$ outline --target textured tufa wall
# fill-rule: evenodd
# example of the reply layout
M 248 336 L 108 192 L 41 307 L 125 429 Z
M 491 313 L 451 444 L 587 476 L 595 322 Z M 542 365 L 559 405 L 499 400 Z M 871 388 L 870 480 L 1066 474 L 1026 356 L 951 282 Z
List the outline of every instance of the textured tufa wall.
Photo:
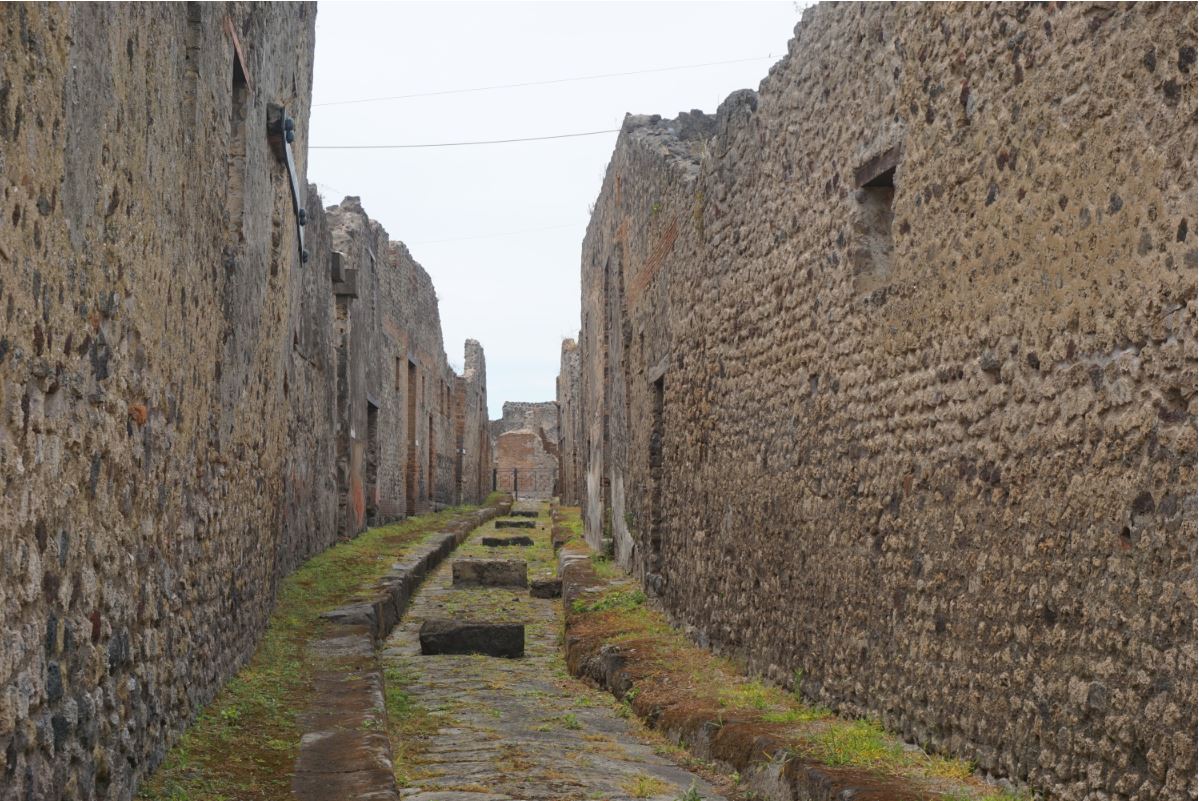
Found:
M 407 513 L 395 442 L 379 441 L 373 492 L 364 444 L 373 397 L 383 437 L 395 437 L 390 389 L 395 343 L 407 340 L 427 379 L 419 415 L 433 415 L 438 455 L 418 486 L 433 486 L 416 508 L 479 497 L 481 480 L 455 485 L 453 416 L 439 391 L 457 380 L 445 365 L 432 286 L 400 246 L 367 250 L 387 237 L 349 201 L 326 217 L 318 195 L 303 182 L 315 5 L 192 3 L 106 6 L 11 4 L 0 7 L 0 756 L 0 799 L 127 799 L 185 726 L 252 652 L 273 604 L 277 581 L 300 562 L 360 528 L 372 496 L 380 519 Z M 294 147 L 309 261 L 301 267 L 288 170 L 267 142 L 267 104 L 284 104 L 297 123 Z M 485 419 L 464 417 L 463 435 L 489 465 Z M 463 398 L 486 392 L 480 350 Z
M 582 504 L 583 492 L 582 477 L 583 473 L 582 452 L 579 446 L 582 436 L 580 359 L 576 341 L 571 338 L 562 342 L 560 372 L 557 379 L 556 388 L 559 413 L 559 495 L 561 504 L 576 506 Z
M 1194 5 L 844 5 L 809 8 L 785 57 L 756 92 L 736 92 L 713 116 L 627 117 L 583 246 L 580 411 L 586 534 L 595 545 L 610 537 L 616 554 L 702 639 L 746 657 L 751 667 L 848 714 L 872 714 L 920 744 L 975 759 L 984 771 L 1014 778 L 1060 799 L 1194 799 L 1196 706 L 1196 162 L 1196 13 Z

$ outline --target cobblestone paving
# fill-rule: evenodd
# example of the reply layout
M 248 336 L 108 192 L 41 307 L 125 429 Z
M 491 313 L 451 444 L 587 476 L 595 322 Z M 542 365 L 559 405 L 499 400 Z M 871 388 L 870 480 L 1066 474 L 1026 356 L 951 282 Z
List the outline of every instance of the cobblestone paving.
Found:
M 452 589 L 450 568 L 454 557 L 479 556 L 528 560 L 530 580 L 555 573 L 548 518 L 543 507 L 533 535 L 535 546 L 484 548 L 478 540 L 494 532 L 494 523 L 481 528 L 428 579 L 385 646 L 384 663 L 391 681 L 401 677 L 412 701 L 434 717 L 436 732 L 407 747 L 406 765 L 408 784 L 400 793 L 407 801 L 562 801 L 646 799 L 672 801 L 678 798 L 724 800 L 705 780 L 675 764 L 639 730 L 639 724 L 620 715 L 610 696 L 568 676 L 561 650 L 562 601 L 529 598 L 527 590 L 500 588 Z M 526 623 L 526 655 L 521 660 L 475 656 L 420 656 L 418 633 L 421 621 L 437 617 Z

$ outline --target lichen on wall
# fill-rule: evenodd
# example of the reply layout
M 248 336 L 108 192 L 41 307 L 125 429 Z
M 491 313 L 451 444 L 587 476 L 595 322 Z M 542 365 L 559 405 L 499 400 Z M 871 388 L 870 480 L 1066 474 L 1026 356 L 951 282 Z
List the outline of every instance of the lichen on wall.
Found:
M 626 118 L 589 226 L 582 257 L 581 432 L 564 434 L 583 455 L 585 533 L 595 546 L 610 538 L 619 558 L 706 642 L 744 657 L 753 669 L 849 715 L 872 715 L 924 746 L 974 759 L 982 769 L 1060 798 L 1189 799 L 1195 793 L 1196 131 L 1196 9 L 1187 5 L 829 4 L 807 10 L 785 57 L 755 91 L 736 92 L 713 114 Z

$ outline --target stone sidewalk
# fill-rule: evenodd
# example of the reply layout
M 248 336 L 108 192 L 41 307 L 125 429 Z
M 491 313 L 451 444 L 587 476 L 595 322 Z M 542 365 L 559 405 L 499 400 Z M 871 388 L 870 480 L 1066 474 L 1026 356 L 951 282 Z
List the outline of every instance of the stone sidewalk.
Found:
M 400 676 L 412 702 L 427 711 L 436 722 L 436 731 L 414 743 L 406 743 L 408 784 L 400 794 L 411 801 L 601 801 L 701 799 L 723 799 L 706 781 L 665 758 L 639 730 L 640 725 L 621 716 L 608 695 L 568 676 L 560 644 L 563 623 L 561 601 L 531 598 L 527 590 L 503 588 L 452 589 L 451 566 L 454 557 L 477 556 L 528 560 L 530 580 L 554 574 L 554 556 L 549 544 L 549 520 L 543 506 L 532 534 L 535 546 L 484 548 L 480 538 L 494 534 L 494 522 L 475 530 L 466 544 L 429 577 L 413 600 L 406 616 L 386 643 L 383 658 L 390 682 Z M 421 656 L 418 635 L 421 621 L 439 616 L 496 622 L 525 622 L 527 651 L 521 660 L 475 656 Z

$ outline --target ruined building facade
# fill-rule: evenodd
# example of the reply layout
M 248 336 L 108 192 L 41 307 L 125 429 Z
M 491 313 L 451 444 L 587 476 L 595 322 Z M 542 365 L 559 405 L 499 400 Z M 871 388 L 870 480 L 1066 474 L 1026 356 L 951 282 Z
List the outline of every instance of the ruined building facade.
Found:
M 586 534 L 603 544 L 705 642 L 745 657 L 752 668 L 846 714 L 875 716 L 910 739 L 1062 799 L 1195 799 L 1196 626 L 1196 13 L 1194 5 L 1051 5 L 826 4 L 807 10 L 785 57 L 755 91 L 736 92 L 712 115 L 626 118 L 584 241 L 579 376 L 564 366 L 559 404 L 579 398 L 580 429 L 564 426 L 563 448 L 581 454 Z
M 427 274 L 349 199 L 326 214 L 305 176 L 315 5 L 189 4 L 103 5 L 9 4 L 0 13 L 0 798 L 124 799 L 227 678 L 249 657 L 266 623 L 279 579 L 307 558 L 370 523 L 482 497 L 490 488 L 484 364 L 478 343 L 467 343 L 465 375 L 453 375 L 443 352 L 435 299 Z
M 518 402 L 506 401 L 503 405 L 501 418 L 490 423 L 494 454 L 495 489 L 523 498 L 547 499 L 557 495 L 559 466 L 559 411 L 557 402 Z

